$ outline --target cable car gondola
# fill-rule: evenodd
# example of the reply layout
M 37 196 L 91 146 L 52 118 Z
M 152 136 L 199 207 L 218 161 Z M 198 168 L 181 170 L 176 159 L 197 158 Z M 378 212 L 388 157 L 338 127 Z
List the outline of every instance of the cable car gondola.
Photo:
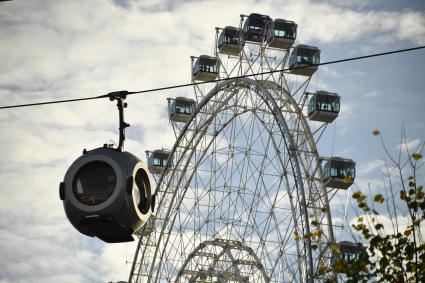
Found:
M 364 247 L 359 243 L 355 243 L 348 241 L 342 241 L 334 245 L 337 247 L 337 252 L 333 256 L 334 267 L 334 271 L 341 273 L 345 273 L 349 270 L 344 269 L 346 268 L 350 269 L 351 266 L 361 261 L 366 255 L 366 251 Z M 338 268 L 334 265 L 338 260 L 342 260 L 345 264 L 343 265 L 339 265 Z
M 320 50 L 316 47 L 305 45 L 297 45 L 293 50 L 289 58 L 288 63 L 291 74 L 301 75 L 305 76 L 309 76 L 313 75 L 318 68 L 317 64 L 321 63 L 320 62 Z
M 308 107 L 308 116 L 310 120 L 323 122 L 330 123 L 337 118 L 340 110 L 340 97 L 338 94 L 324 91 L 316 91 L 310 99 Z
M 202 55 L 197 58 L 197 59 L 193 67 L 193 78 L 194 80 L 203 81 L 212 81 L 216 79 L 218 77 L 219 73 L 219 69 L 220 65 L 218 60 L 216 57 L 212 57 L 207 55 Z
M 97 237 L 106 242 L 112 243 L 134 241 L 132 235 L 146 223 L 152 213 L 155 203 L 155 195 L 152 194 L 150 177 L 148 169 L 137 157 L 130 153 L 122 151 L 125 138 L 124 129 L 130 125 L 125 123 L 123 109 L 128 105 L 122 102 L 128 93 L 127 91 L 119 91 L 108 94 L 111 101 L 117 100 L 117 105 L 119 112 L 119 144 L 116 149 L 106 144 L 103 147 L 88 151 L 84 150 L 82 155 L 74 161 L 67 171 L 64 178 L 59 187 L 59 195 L 64 207 L 66 215 L 70 222 L 80 233 L 93 237 Z
M 355 177 L 355 162 L 352 160 L 339 157 L 330 157 L 323 168 L 323 178 L 322 180 L 325 187 L 340 189 L 347 189 L 353 184 Z
M 297 30 L 297 25 L 295 22 L 282 19 L 274 19 L 276 20 L 270 21 L 267 27 L 266 38 L 267 45 L 270 47 L 285 49 L 291 48 L 296 38 Z
M 136 235 L 141 236 L 145 236 L 145 237 L 152 233 L 154 231 L 155 227 L 153 220 L 153 214 L 147 221 L 143 228 L 138 230 L 136 233 Z
M 220 53 L 225 54 L 232 55 L 236 56 L 240 54 L 240 53 L 244 47 L 244 43 L 241 39 L 241 32 L 239 28 L 234 27 L 230 26 L 226 26 L 222 31 L 220 34 L 218 38 L 218 42 L 217 46 Z
M 167 173 L 171 168 L 172 166 L 172 160 L 168 161 L 171 155 L 171 154 L 168 150 L 164 150 L 162 149 L 160 150 L 155 150 L 152 152 L 147 151 L 148 157 L 148 167 L 150 171 L 154 174 L 159 174 L 159 175 Z M 169 166 L 167 166 L 167 162 L 170 162 Z
M 169 117 L 171 121 L 185 123 L 189 121 L 191 117 L 194 113 L 196 107 L 196 103 L 195 100 L 188 98 L 182 97 L 178 97 L 174 99 L 175 100 L 169 99 Z M 172 100 L 171 104 L 170 102 Z
M 73 226 L 81 233 L 93 237 L 95 236 L 108 243 L 133 241 L 132 234 L 145 224 L 152 212 L 151 207 L 154 201 L 152 195 L 148 170 L 140 160 L 130 153 L 118 151 L 112 148 L 104 147 L 85 152 L 82 156 L 75 160 L 66 173 L 64 180 L 60 186 L 60 197 L 63 201 L 66 215 Z
M 244 41 L 248 41 L 262 43 L 264 40 L 267 25 L 271 20 L 272 19 L 268 16 L 255 13 L 251 13 L 246 19 L 243 26 L 243 37 Z

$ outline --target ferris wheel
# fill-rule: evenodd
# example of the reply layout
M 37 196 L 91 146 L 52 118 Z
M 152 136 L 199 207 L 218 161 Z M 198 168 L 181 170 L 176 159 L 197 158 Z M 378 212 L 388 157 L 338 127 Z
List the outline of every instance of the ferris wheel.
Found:
M 216 47 L 214 56 L 202 55 L 191 59 L 192 78 L 194 83 L 194 98 L 180 97 L 168 99 L 169 118 L 177 140 L 171 150 L 158 149 L 147 153 L 149 169 L 156 179 L 156 207 L 147 224 L 138 232 L 139 240 L 128 282 L 314 282 L 337 278 L 332 268 L 333 257 L 331 245 L 336 243 L 329 204 L 330 199 L 339 189 L 347 189 L 353 182 L 355 175 L 355 164 L 352 160 L 338 157 L 325 158 L 319 155 L 316 145 L 329 123 L 337 117 L 340 109 L 340 96 L 326 91 L 308 92 L 309 84 L 320 60 L 320 49 L 306 45 L 294 45 L 298 26 L 293 22 L 257 14 L 241 15 L 239 27 L 216 28 Z M 347 252 L 357 253 L 355 246 Z

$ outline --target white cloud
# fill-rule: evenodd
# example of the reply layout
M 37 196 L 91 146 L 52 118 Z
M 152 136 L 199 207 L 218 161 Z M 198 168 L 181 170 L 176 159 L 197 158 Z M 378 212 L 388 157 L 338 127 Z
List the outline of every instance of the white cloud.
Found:
M 341 118 L 345 118 L 346 120 L 351 114 L 352 116 L 354 112 L 354 108 L 353 104 L 343 103 L 342 102 L 340 112 Z
M 326 0 L 322 2 L 325 2 L 330 3 L 330 4 L 342 7 L 351 8 L 363 8 L 371 5 L 377 2 L 376 0 Z
M 375 178 L 356 178 L 354 188 L 361 191 L 366 194 L 369 195 L 369 187 L 373 195 L 379 192 L 382 192 L 385 187 L 384 180 L 377 177 Z
M 322 72 L 326 75 L 333 77 L 337 77 L 341 74 L 338 73 L 333 69 L 329 66 L 324 66 L 320 68 L 320 72 Z
M 374 91 L 371 91 L 367 93 L 366 93 L 362 96 L 369 98 L 378 97 L 382 96 L 382 93 L 381 92 L 377 90 L 372 90 Z
M 410 41 L 413 39 L 419 44 L 425 44 L 425 16 L 423 12 L 415 12 L 411 11 L 404 14 L 399 20 L 400 20 L 399 24 L 397 28 L 397 35 L 400 40 L 405 40 Z
M 383 172 L 385 168 L 385 162 L 386 161 L 374 159 L 376 160 L 370 160 L 365 163 L 366 164 L 361 164 L 356 171 L 360 175 L 365 174 L 372 173 L 376 171 Z
M 412 140 L 407 140 L 396 147 L 397 149 L 401 149 L 403 151 L 409 151 L 410 153 L 411 154 L 418 150 L 421 145 L 422 147 L 424 142 L 418 139 L 414 139 Z
M 300 29 L 300 37 L 304 42 L 317 41 L 325 43 L 337 42 L 347 42 L 364 38 L 369 38 L 380 34 L 385 35 L 391 38 L 391 42 L 398 40 L 407 40 L 413 43 L 422 44 L 425 39 L 425 32 L 424 13 L 412 11 L 389 12 L 383 11 L 358 11 L 348 8 L 338 7 L 325 3 L 311 3 L 304 1 L 300 1 L 296 4 L 294 3 L 285 9 L 287 15 L 291 15 L 299 25 Z M 305 9 L 306 5 L 308 5 L 309 9 Z
M 121 1 L 123 8 L 110 1 L 15 1 L 1 3 L 0 16 L 0 91 L 1 105 L 101 95 L 111 91 L 125 89 L 132 91 L 189 82 L 190 55 L 211 54 L 216 26 L 238 25 L 240 13 L 258 12 L 298 21 L 300 41 L 326 43 L 354 41 L 381 35 L 387 39 L 419 43 L 424 41 L 424 13 L 411 11 L 392 12 L 351 10 L 352 1 L 336 7 L 331 4 L 306 1 L 289 1 L 284 5 L 275 1 L 256 2 L 252 1 L 179 1 L 178 5 L 167 1 Z M 58 196 L 58 185 L 71 162 L 80 155 L 83 148 L 95 148 L 112 139 L 118 142 L 116 105 L 106 100 L 0 111 L 0 181 L 2 185 L 0 207 L 0 249 L 2 256 L 0 263 L 1 282 L 104 282 L 111 279 L 127 280 L 122 267 L 126 258 L 133 258 L 134 245 L 108 245 L 81 235 L 68 223 Z M 162 147 L 171 148 L 175 138 L 167 119 L 166 97 L 193 95 L 192 89 L 176 90 L 129 96 L 125 120 L 132 125 L 127 131 L 126 149 L 135 153 L 144 161 L 144 150 Z M 352 106 L 344 104 L 340 115 L 349 116 L 353 111 Z M 364 169 L 373 168 L 373 164 L 366 164 Z M 326 70 L 332 76 L 336 75 L 330 68 Z

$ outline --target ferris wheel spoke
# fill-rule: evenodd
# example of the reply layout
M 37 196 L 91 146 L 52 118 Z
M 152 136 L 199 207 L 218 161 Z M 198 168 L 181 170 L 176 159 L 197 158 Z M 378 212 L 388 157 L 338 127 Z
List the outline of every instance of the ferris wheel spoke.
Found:
M 195 112 L 186 124 L 170 121 L 177 140 L 172 150 L 173 165 L 168 172 L 157 176 L 157 194 L 159 201 L 154 222 L 156 229 L 140 238 L 142 245 L 134 270 L 138 270 L 137 281 L 147 277 L 149 282 L 196 282 L 200 280 L 218 280 L 225 275 L 239 280 L 243 278 L 268 278 L 264 282 L 306 282 L 314 270 L 329 258 L 325 248 L 328 241 L 333 241 L 333 234 L 328 206 L 328 193 L 321 180 L 322 172 L 316 146 L 326 128 L 327 123 L 314 123 L 314 132 L 306 119 L 307 88 L 312 76 L 294 75 L 286 71 L 275 73 L 287 65 L 290 49 L 273 49 L 264 44 L 247 42 L 238 57 L 224 54 L 216 47 L 216 57 L 222 68 L 218 77 L 230 79 L 209 84 L 194 84 L 197 106 Z M 305 234 L 322 228 L 324 236 L 318 240 L 319 249 L 312 252 L 310 239 Z M 311 228 L 308 219 L 318 222 L 317 226 Z M 229 78 L 248 74 L 251 78 Z
M 282 67 L 286 61 L 287 55 L 288 52 L 285 52 L 285 56 L 281 59 L 281 61 L 273 66 L 269 60 L 269 59 L 266 55 L 264 58 L 265 63 L 266 63 L 269 70 L 272 71 L 276 71 L 280 69 L 284 69 Z M 268 80 L 271 76 L 273 78 L 273 82 L 277 83 L 277 85 L 279 81 L 280 80 L 275 78 L 275 73 L 273 72 L 267 75 L 269 76 L 264 80 Z

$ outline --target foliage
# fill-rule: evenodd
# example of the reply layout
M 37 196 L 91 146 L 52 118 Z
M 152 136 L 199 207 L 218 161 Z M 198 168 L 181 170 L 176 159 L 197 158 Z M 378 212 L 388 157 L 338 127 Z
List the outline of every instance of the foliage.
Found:
M 355 192 L 353 196 L 361 213 L 351 227 L 360 234 L 360 240 L 365 243 L 365 258 L 350 266 L 342 260 L 336 260 L 334 267 L 336 271 L 345 271 L 349 282 L 367 282 L 371 280 L 382 282 L 425 282 L 425 244 L 424 237 L 421 233 L 421 227 L 425 230 L 425 192 L 423 186 L 417 183 L 419 169 L 423 168 L 424 162 L 421 152 L 424 148 L 425 143 L 420 143 L 413 154 L 409 153 L 405 136 L 402 131 L 402 141 L 397 159 L 391 156 L 384 143 L 380 132 L 376 130 L 371 134 L 380 137 L 384 149 L 389 159 L 385 164 L 386 173 L 385 178 L 386 182 L 385 195 L 379 194 L 367 196 L 360 191 Z M 407 224 L 404 228 L 400 222 L 403 217 L 407 220 Z M 383 215 L 377 211 L 383 208 L 387 212 Z M 389 222 L 382 221 L 389 217 Z M 334 254 L 338 254 L 337 250 Z

